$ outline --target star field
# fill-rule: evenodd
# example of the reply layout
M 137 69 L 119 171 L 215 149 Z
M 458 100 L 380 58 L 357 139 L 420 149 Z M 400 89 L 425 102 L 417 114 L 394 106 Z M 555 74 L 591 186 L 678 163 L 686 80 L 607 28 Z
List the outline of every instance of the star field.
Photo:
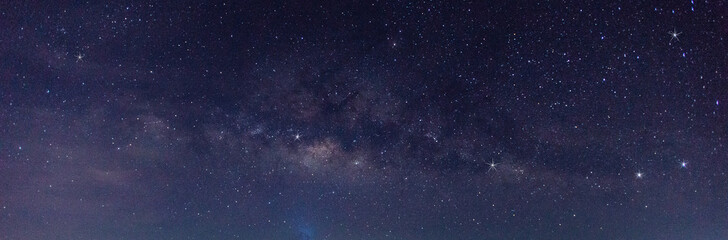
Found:
M 0 239 L 526 239 L 728 239 L 728 79 L 728 6 L 722 1 L 441 1 L 408 2 L 390 1 L 126 1 L 111 3 L 73 1 L 0 3 L 0 199 Z

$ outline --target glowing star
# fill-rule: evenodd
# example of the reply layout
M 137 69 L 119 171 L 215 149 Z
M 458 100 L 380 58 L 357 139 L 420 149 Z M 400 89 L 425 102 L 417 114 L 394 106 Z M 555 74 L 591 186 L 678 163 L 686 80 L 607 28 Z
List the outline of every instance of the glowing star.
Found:
M 674 40 L 680 41 L 679 40 L 678 36 L 683 33 L 682 32 L 678 32 L 675 30 L 672 31 L 667 33 L 671 36 L 670 42 L 671 42 Z
M 643 175 L 645 175 L 641 172 L 637 172 L 636 175 L 637 178 L 639 179 L 643 178 Z
M 296 134 L 295 136 L 294 134 L 294 140 L 300 140 L 301 135 L 300 134 Z
M 494 161 L 490 161 L 492 162 L 488 164 L 489 166 L 489 168 L 487 172 L 489 172 L 491 170 L 497 171 L 497 165 L 499 165 L 499 163 L 495 163 Z
M 74 57 L 76 58 L 76 62 L 82 62 L 84 57 L 85 57 L 85 56 L 79 53 L 80 54 L 78 54 Z
M 685 161 L 681 162 L 681 168 L 686 168 L 687 166 L 687 162 L 683 162 Z

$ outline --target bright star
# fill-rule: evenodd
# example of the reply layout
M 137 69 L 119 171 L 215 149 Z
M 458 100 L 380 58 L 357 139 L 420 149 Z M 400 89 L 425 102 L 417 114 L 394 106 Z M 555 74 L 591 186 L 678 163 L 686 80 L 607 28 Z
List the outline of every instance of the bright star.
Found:
M 679 40 L 678 36 L 683 33 L 682 32 L 678 32 L 675 30 L 672 31 L 667 33 L 671 36 L 670 42 L 671 42 L 674 40 L 680 41 Z
M 300 140 L 301 135 L 300 134 L 296 134 L 294 137 L 294 140 Z
M 643 173 L 641 172 L 637 172 L 636 175 L 637 178 L 642 178 L 643 177 Z
M 682 168 L 686 168 L 687 166 L 687 162 L 683 162 L 685 161 L 681 162 L 681 166 Z
M 495 161 L 490 161 L 492 162 L 488 164 L 489 166 L 489 168 L 487 172 L 491 171 L 489 170 L 493 170 L 497 171 L 497 170 L 496 166 L 500 164 L 498 163 L 493 162 Z
M 79 53 L 80 54 L 78 54 L 75 56 L 76 60 L 76 62 L 80 62 L 83 61 L 84 55 L 83 55 Z

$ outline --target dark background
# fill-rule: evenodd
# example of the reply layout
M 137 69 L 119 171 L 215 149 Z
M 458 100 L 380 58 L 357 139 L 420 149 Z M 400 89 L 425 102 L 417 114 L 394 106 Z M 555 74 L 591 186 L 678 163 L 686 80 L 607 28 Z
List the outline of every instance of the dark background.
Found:
M 17 1 L 0 4 L 0 239 L 725 239 L 728 235 L 728 108 L 728 18 L 728 7 L 721 1 L 690 1 L 486 1 L 466 2 L 330 1 L 235 1 L 231 2 L 163 1 L 108 3 L 68 1 Z

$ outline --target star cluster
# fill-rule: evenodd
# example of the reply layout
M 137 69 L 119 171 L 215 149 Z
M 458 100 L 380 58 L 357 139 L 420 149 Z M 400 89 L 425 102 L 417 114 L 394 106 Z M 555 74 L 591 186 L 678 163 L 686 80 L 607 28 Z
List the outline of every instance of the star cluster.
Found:
M 728 98 L 728 21 L 728 6 L 719 1 L 564 2 L 560 1 L 439 1 L 415 2 L 381 1 L 200 1 L 44 2 L 33 1 L 0 3 L 0 160 L 0 239 L 722 239 L 728 237 L 728 121 L 725 102 Z

